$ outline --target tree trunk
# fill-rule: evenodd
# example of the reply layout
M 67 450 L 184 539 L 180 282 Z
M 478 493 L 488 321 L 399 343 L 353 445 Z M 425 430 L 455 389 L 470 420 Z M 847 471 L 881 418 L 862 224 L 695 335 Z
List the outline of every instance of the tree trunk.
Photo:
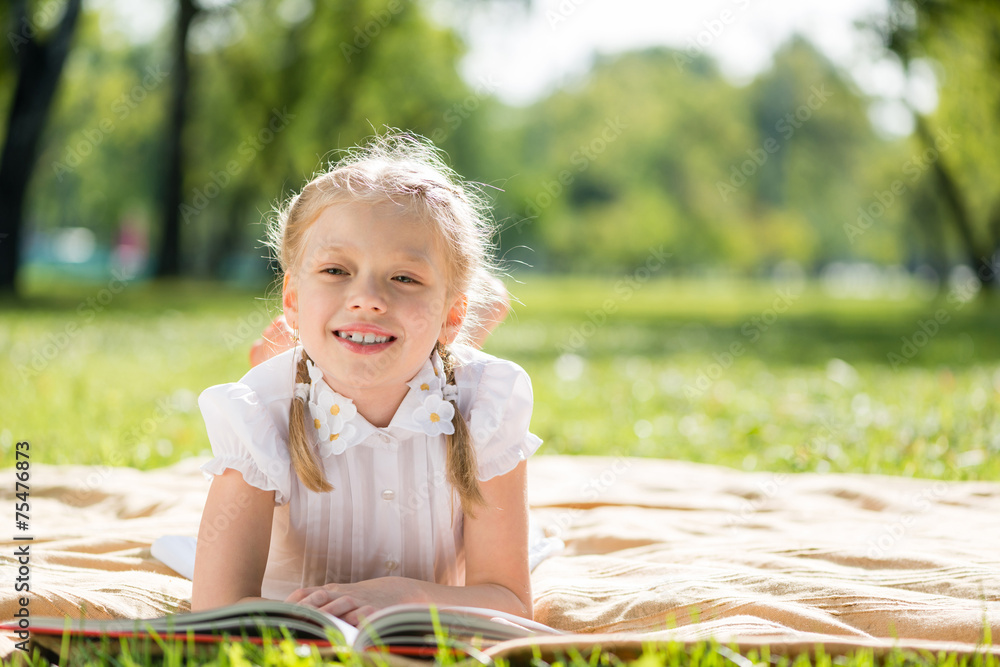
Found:
M 0 160 L 0 292 L 17 292 L 17 276 L 21 261 L 20 249 L 24 224 L 24 207 L 27 191 L 38 155 L 38 147 L 67 55 L 81 8 L 81 0 L 68 0 L 62 17 L 46 41 L 40 41 L 28 19 L 27 2 L 17 2 L 13 12 L 14 26 L 8 37 L 14 47 L 17 64 L 17 82 L 7 123 L 6 140 Z
M 190 71 L 186 45 L 190 27 L 197 11 L 192 0 L 179 0 L 175 28 L 171 74 L 173 81 L 166 137 L 165 170 L 162 182 L 161 207 L 161 232 L 158 251 L 158 259 L 154 273 L 156 277 L 178 276 L 181 272 L 180 251 L 180 207 L 182 203 L 184 164 L 183 137 L 187 115 L 187 100 L 189 91 Z
M 995 290 L 998 282 L 996 272 L 992 270 L 990 258 L 992 250 L 988 251 L 977 243 L 968 209 L 956 180 L 940 155 L 931 164 L 944 203 L 951 213 L 951 218 L 955 225 L 961 241 L 966 259 L 973 270 L 979 276 L 984 290 Z M 924 118 L 918 114 L 915 115 L 917 133 L 927 148 L 935 148 L 934 138 Z

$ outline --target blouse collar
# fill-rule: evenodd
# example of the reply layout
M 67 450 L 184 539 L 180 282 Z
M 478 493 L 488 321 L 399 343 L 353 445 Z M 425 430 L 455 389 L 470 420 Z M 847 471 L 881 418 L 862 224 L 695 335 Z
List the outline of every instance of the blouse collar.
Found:
M 296 395 L 307 394 L 311 431 L 314 435 L 321 458 L 340 454 L 382 430 L 372 425 L 358 412 L 352 400 L 333 390 L 323 378 L 321 370 L 310 360 L 306 360 L 311 382 L 308 389 L 303 385 L 296 385 Z M 454 433 L 453 419 L 455 407 L 451 402 L 457 395 L 457 387 L 446 384 L 441 359 L 435 350 L 419 371 L 407 384 L 409 389 L 386 430 L 399 428 L 431 436 Z

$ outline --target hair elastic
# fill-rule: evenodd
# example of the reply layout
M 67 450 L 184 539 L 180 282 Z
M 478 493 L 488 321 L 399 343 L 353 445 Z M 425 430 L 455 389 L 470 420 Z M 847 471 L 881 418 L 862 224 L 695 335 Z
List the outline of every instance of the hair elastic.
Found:
M 310 389 L 310 384 L 306 383 L 295 383 L 294 394 L 294 398 L 303 400 L 308 402 Z

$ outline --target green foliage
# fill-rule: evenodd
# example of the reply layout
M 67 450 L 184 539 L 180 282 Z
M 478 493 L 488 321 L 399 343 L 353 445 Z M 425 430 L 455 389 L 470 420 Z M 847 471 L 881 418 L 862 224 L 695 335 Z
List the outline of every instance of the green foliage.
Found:
M 292 13 L 292 3 L 269 0 L 246 0 L 199 11 L 192 28 L 189 49 L 193 72 L 184 140 L 186 167 L 181 213 L 186 272 L 233 276 L 234 264 L 249 257 L 260 277 L 266 273 L 259 246 L 261 218 L 341 150 L 390 125 L 429 135 L 446 148 L 452 147 L 454 131 L 478 105 L 491 92 L 467 86 L 458 75 L 456 64 L 464 49 L 454 33 L 430 23 L 421 6 L 411 0 L 305 3 L 306 13 Z M 112 243 L 124 219 L 138 220 L 156 243 L 166 109 L 174 79 L 168 65 L 168 30 L 148 43 L 137 43 L 106 17 L 109 7 L 85 11 L 54 110 L 30 195 L 28 220 L 37 231 L 80 225 L 94 230 L 101 245 Z M 10 68 L 0 61 L 0 82 L 10 80 Z
M 49 124 L 32 186 L 30 219 L 35 230 L 50 231 L 63 227 L 83 226 L 92 229 L 104 245 L 113 242 L 119 221 L 127 215 L 147 214 L 157 193 L 161 147 L 158 138 L 164 123 L 170 83 L 169 73 L 153 47 L 133 45 L 101 21 L 98 14 L 83 12 L 76 37 L 77 48 L 70 51 L 52 114 L 55 121 Z M 100 48 L 88 48 L 88 44 L 100 44 Z
M 977 3 L 948 18 L 948 29 L 928 39 L 927 55 L 940 63 L 943 68 L 939 108 L 934 115 L 935 124 L 944 129 L 952 128 L 957 134 L 955 150 L 943 157 L 958 173 L 968 199 L 971 217 L 980 223 L 980 232 L 989 234 L 994 243 L 1000 241 L 1000 205 L 995 186 L 1000 170 L 1000 134 L 997 130 L 997 111 L 1000 107 L 1000 91 L 995 84 L 1000 60 L 997 36 L 1000 32 L 1000 8 L 994 3 Z M 986 231 L 986 223 L 994 225 L 992 230 Z
M 280 2 L 238 2 L 227 14 L 226 23 L 239 25 L 242 38 L 199 55 L 196 99 L 193 183 L 210 179 L 210 172 L 220 164 L 219 150 L 238 148 L 241 142 L 267 127 L 274 109 L 287 109 L 294 117 L 252 163 L 245 178 L 252 188 L 266 187 L 264 202 L 297 187 L 336 149 L 348 147 L 385 125 L 407 127 L 430 135 L 442 119 L 434 112 L 467 91 L 453 68 L 461 49 L 453 34 L 430 25 L 413 2 L 317 3 L 312 13 L 295 22 L 281 18 Z
M 1000 203 L 995 186 L 1000 170 L 1000 134 L 997 130 L 997 110 L 1000 106 L 1000 92 L 995 84 L 1000 70 L 1000 5 L 982 0 L 964 0 L 952 2 L 918 2 L 914 0 L 894 0 L 890 5 L 890 22 L 876 26 L 887 47 L 907 70 L 929 72 L 937 85 L 938 107 L 921 121 L 927 126 L 929 137 L 916 136 L 910 151 L 917 155 L 925 155 L 923 162 L 927 166 L 917 187 L 938 193 L 938 200 L 946 201 L 937 172 L 946 173 L 954 185 L 954 203 L 948 206 L 928 206 L 927 197 L 912 197 L 911 217 L 920 224 L 915 228 L 929 246 L 949 245 L 952 255 L 964 256 L 971 263 L 990 264 L 989 257 L 1000 248 Z M 949 138 L 947 148 L 935 152 L 935 141 L 943 134 Z M 968 232 L 961 232 L 952 222 L 961 223 L 961 218 L 967 218 Z M 987 269 L 995 284 L 996 265 Z
M 737 157 L 738 147 L 751 141 L 742 124 L 729 110 L 739 108 L 738 95 L 714 70 L 678 69 L 670 51 L 660 49 L 603 59 L 577 87 L 558 92 L 534 107 L 523 133 L 523 163 L 535 167 L 508 185 L 510 193 L 498 203 L 504 213 L 515 218 L 528 218 L 505 243 L 539 245 L 554 268 L 620 268 L 634 265 L 660 243 L 677 243 L 687 262 L 708 261 L 721 255 L 715 202 L 719 201 L 708 171 L 716 161 Z
M 532 106 L 518 137 L 524 168 L 498 202 L 502 218 L 527 219 L 502 238 L 505 249 L 524 244 L 539 248 L 532 263 L 556 269 L 621 269 L 638 264 L 652 245 L 665 244 L 675 250 L 680 268 L 723 262 L 737 271 L 752 272 L 791 259 L 810 267 L 845 258 L 876 258 L 891 262 L 905 261 L 892 225 L 884 225 L 856 246 L 843 230 L 843 223 L 856 219 L 858 206 L 868 203 L 879 175 L 870 165 L 896 161 L 897 147 L 876 137 L 866 116 L 866 103 L 832 64 L 801 38 L 794 38 L 775 54 L 773 66 L 744 89 L 728 83 L 706 59 L 680 67 L 687 57 L 663 48 L 602 58 L 583 79 Z
M 772 235 L 786 239 L 784 248 L 779 247 L 762 256 L 772 261 L 789 256 L 811 266 L 856 255 L 842 228 L 844 221 L 855 219 L 857 206 L 868 196 L 871 183 L 865 180 L 864 166 L 885 153 L 888 147 L 874 136 L 866 115 L 866 101 L 859 97 L 842 75 L 805 40 L 795 37 L 775 54 L 773 69 L 758 78 L 750 88 L 751 106 L 760 145 L 773 138 L 778 148 L 761 167 L 752 188 L 753 206 L 741 216 L 753 219 L 753 210 L 773 211 L 772 215 L 800 218 L 786 221 Z M 770 235 L 765 232 L 754 237 L 766 240 Z M 905 258 L 897 256 L 891 259 L 898 262 Z

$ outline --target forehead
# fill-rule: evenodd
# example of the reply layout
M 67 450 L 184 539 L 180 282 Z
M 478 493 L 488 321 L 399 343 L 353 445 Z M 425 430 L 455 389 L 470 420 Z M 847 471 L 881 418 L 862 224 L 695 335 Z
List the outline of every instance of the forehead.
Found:
M 354 203 L 334 204 L 322 210 L 308 231 L 306 239 L 306 254 L 338 251 L 368 253 L 378 257 L 408 257 L 414 260 L 425 260 L 443 268 L 445 254 L 442 236 L 436 225 L 409 207 L 389 201 L 375 204 Z

